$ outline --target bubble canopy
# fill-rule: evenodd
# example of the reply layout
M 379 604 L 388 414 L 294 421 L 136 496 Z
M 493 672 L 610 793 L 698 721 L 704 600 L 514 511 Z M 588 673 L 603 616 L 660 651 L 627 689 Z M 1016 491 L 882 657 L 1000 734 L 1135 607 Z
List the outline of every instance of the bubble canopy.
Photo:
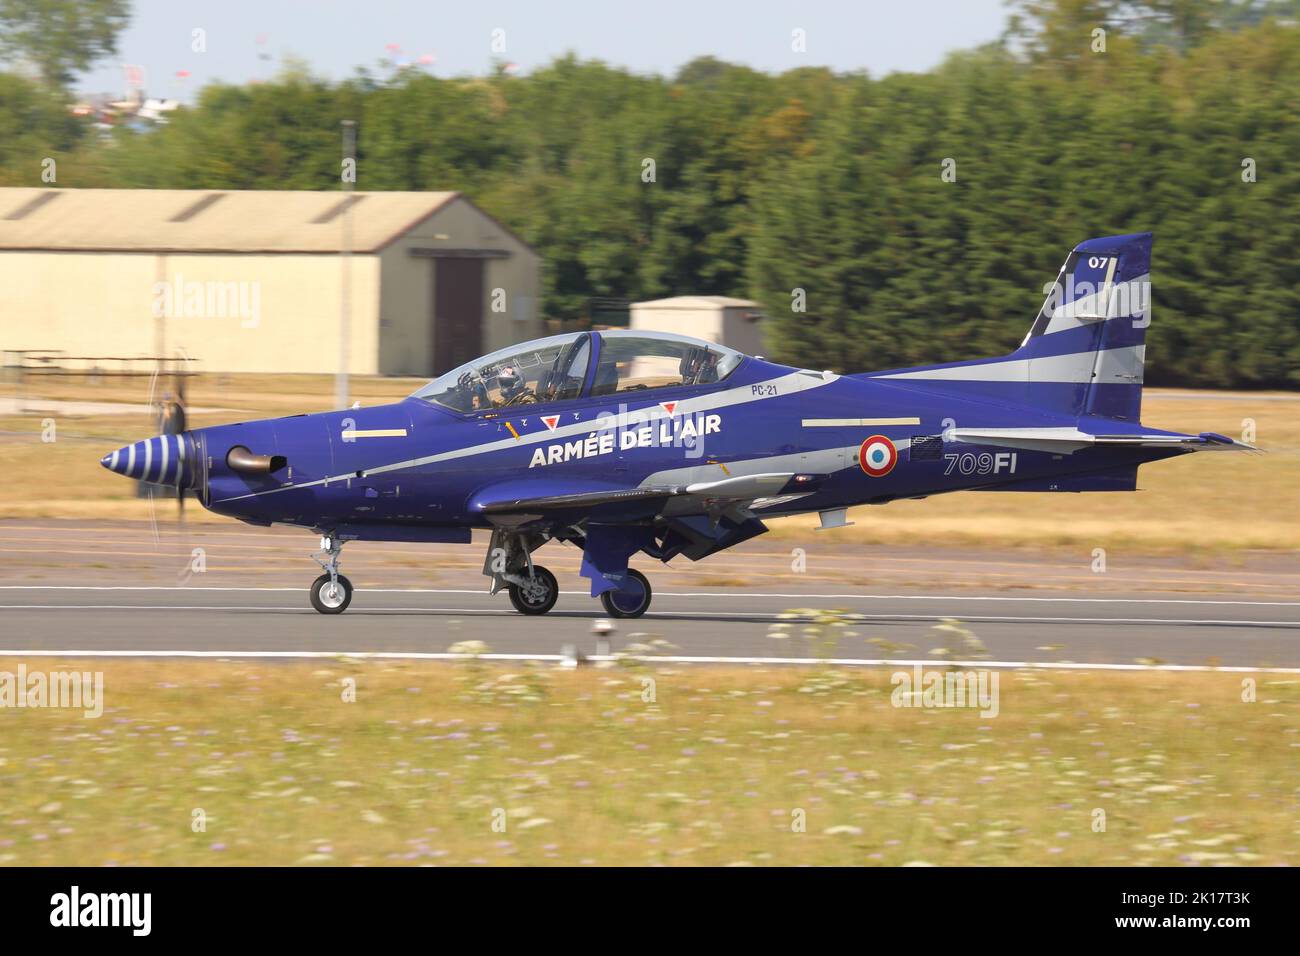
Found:
M 566 333 L 509 346 L 467 363 L 439 376 L 410 396 L 463 413 L 522 405 L 560 402 L 583 397 L 717 383 L 731 373 L 746 356 L 727 347 L 676 334 L 638 330 Z

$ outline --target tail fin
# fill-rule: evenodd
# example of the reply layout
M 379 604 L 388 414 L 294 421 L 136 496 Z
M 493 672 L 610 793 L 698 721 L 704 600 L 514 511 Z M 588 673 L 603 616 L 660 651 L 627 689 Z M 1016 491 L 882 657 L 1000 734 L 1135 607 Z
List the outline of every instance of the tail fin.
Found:
M 874 374 L 870 377 L 951 389 L 967 395 L 1014 401 L 1062 415 L 1105 417 L 1137 423 L 1140 417 L 1146 330 L 1150 315 L 1150 289 L 1149 274 L 1152 234 L 1148 232 L 1087 240 L 1074 248 L 1048 292 L 1047 299 L 1019 349 L 1003 357 Z
M 1088 240 L 1076 246 L 1068 257 L 1033 326 L 1013 358 L 1026 361 L 1028 382 L 1071 382 L 1082 386 L 1053 410 L 1080 415 L 1094 415 L 1134 422 L 1140 419 L 1146 330 L 1150 322 L 1150 263 L 1152 233 L 1141 233 Z

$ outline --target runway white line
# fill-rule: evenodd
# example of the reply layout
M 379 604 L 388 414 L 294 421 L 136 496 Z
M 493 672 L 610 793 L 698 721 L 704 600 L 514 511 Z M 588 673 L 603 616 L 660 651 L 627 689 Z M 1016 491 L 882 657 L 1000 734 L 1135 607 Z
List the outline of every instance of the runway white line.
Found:
M 1300 629 L 1300 621 L 1268 621 L 1211 619 L 1108 618 L 990 615 L 934 614 L 857 614 L 856 619 L 862 621 L 894 621 L 903 620 L 934 621 L 949 617 L 959 617 L 962 622 L 1125 624 L 1174 625 L 1205 625 L 1231 627 L 1283 627 Z M 40 604 L 0 604 L 0 610 L 121 610 L 144 611 L 246 611 L 307 613 L 312 610 L 307 606 L 208 605 Z M 689 619 L 701 617 L 721 618 L 741 615 L 751 619 L 798 621 L 812 620 L 809 616 L 786 616 L 785 612 L 778 613 L 706 611 L 652 612 L 644 614 L 649 619 Z M 515 616 L 517 611 L 501 608 L 377 607 L 357 610 L 362 614 L 425 613 L 446 613 Z M 577 614 L 586 616 L 587 612 L 560 610 L 558 616 Z
M 1300 674 L 1300 668 L 1157 664 L 1101 664 L 1025 661 L 954 661 L 833 658 L 828 659 L 743 657 L 630 655 L 593 655 L 582 658 L 585 663 L 611 663 L 629 659 L 645 663 L 779 665 L 813 666 L 832 665 L 867 667 L 922 667 L 934 670 L 946 670 L 952 667 L 971 669 L 1022 669 L 1076 671 L 1144 671 Z M 302 651 L 202 651 L 180 650 L 0 650 L 0 657 L 87 658 L 190 658 L 225 660 L 250 659 L 350 659 L 462 661 L 469 660 L 469 655 L 440 652 Z M 484 653 L 473 657 L 489 661 L 514 661 L 561 662 L 569 659 L 559 654 L 532 654 Z
M 971 595 L 935 595 L 836 593 L 760 592 L 739 590 L 728 592 L 674 592 L 656 590 L 655 595 L 661 597 L 720 598 L 757 598 L 847 600 L 889 600 L 1050 603 L 1214 605 L 1266 607 L 1300 607 L 1298 601 L 1254 601 L 1226 599 L 1122 598 Z M 188 586 L 0 585 L 0 590 L 69 591 L 156 591 L 278 593 L 307 591 L 305 587 Z M 466 594 L 487 596 L 486 589 L 382 588 L 359 588 L 357 593 L 390 594 Z M 590 596 L 586 590 L 561 590 L 561 595 Z

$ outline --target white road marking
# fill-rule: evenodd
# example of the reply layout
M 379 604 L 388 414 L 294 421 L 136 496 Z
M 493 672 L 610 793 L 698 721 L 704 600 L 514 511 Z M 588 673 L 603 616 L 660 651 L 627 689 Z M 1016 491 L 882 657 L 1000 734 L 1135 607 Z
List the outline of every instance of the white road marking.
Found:
M 972 669 L 1027 669 L 1073 671 L 1151 671 L 1300 674 L 1300 668 L 1191 665 L 1099 664 L 1022 661 L 954 661 L 833 658 L 829 659 L 701 656 L 613 655 L 591 655 L 583 659 L 590 664 L 630 659 L 651 663 L 688 664 L 771 664 L 813 666 L 832 665 L 871 667 L 913 667 L 918 665 L 930 669 L 956 667 Z M 0 657 L 166 658 L 243 659 L 329 659 L 466 660 L 468 655 L 443 652 L 305 651 L 204 651 L 182 650 L 38 650 L 0 650 Z M 481 660 L 560 662 L 566 659 L 561 654 L 486 653 L 474 656 Z
M 1300 621 L 1268 621 L 1212 619 L 1108 618 L 990 615 L 959 615 L 962 622 L 1122 624 L 1163 625 L 1201 625 L 1231 627 L 1277 627 L 1300 628 Z M 218 611 L 306 612 L 310 609 L 305 605 L 288 607 L 264 605 L 201 605 L 179 604 L 157 605 L 91 604 L 0 604 L 0 611 L 13 609 L 54 611 L 61 610 Z M 690 619 L 702 617 L 729 617 L 740 615 L 753 619 L 804 621 L 808 616 L 787 616 L 787 612 L 707 611 L 648 611 L 644 617 L 666 619 Z M 498 608 L 374 607 L 363 609 L 363 613 L 451 613 L 505 615 L 516 615 L 512 609 Z M 930 614 L 856 614 L 858 620 L 883 621 L 915 620 L 932 621 L 958 615 L 937 613 Z
M 754 592 L 741 590 L 726 592 L 673 592 L 656 590 L 656 596 L 702 598 L 856 599 L 877 601 L 892 600 L 1048 603 L 1216 605 L 1271 607 L 1300 607 L 1300 601 L 1252 601 L 1229 599 L 1116 598 L 1026 596 L 873 594 L 855 593 Z M 0 585 L 0 590 L 69 591 L 201 591 L 224 592 L 289 592 L 306 591 L 305 587 L 171 586 L 23 585 Z M 470 589 L 397 588 L 359 588 L 358 593 L 460 594 L 487 595 L 486 590 Z M 561 590 L 562 595 L 588 596 L 587 590 Z

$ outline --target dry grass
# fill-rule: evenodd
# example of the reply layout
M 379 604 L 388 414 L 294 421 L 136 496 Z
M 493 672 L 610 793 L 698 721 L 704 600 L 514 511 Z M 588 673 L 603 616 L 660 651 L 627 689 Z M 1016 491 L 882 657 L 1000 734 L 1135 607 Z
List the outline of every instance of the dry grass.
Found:
M 98 720 L 67 710 L 0 710 L 0 864 L 907 864 L 1300 864 L 1296 763 L 1298 682 L 1261 678 L 1256 703 L 1242 703 L 1241 674 L 1002 673 L 999 716 L 893 707 L 887 672 L 810 669 L 507 669 L 492 665 L 336 661 L 323 666 L 204 662 L 46 662 L 29 667 L 104 669 L 106 709 Z M 355 680 L 356 702 L 342 701 L 346 680 Z M 206 831 L 192 828 L 196 809 L 206 814 Z M 492 829 L 497 810 L 504 811 L 505 832 Z M 1105 831 L 1095 832 L 1096 810 L 1105 812 Z M 654 701 L 647 701 L 644 679 L 654 679 Z

